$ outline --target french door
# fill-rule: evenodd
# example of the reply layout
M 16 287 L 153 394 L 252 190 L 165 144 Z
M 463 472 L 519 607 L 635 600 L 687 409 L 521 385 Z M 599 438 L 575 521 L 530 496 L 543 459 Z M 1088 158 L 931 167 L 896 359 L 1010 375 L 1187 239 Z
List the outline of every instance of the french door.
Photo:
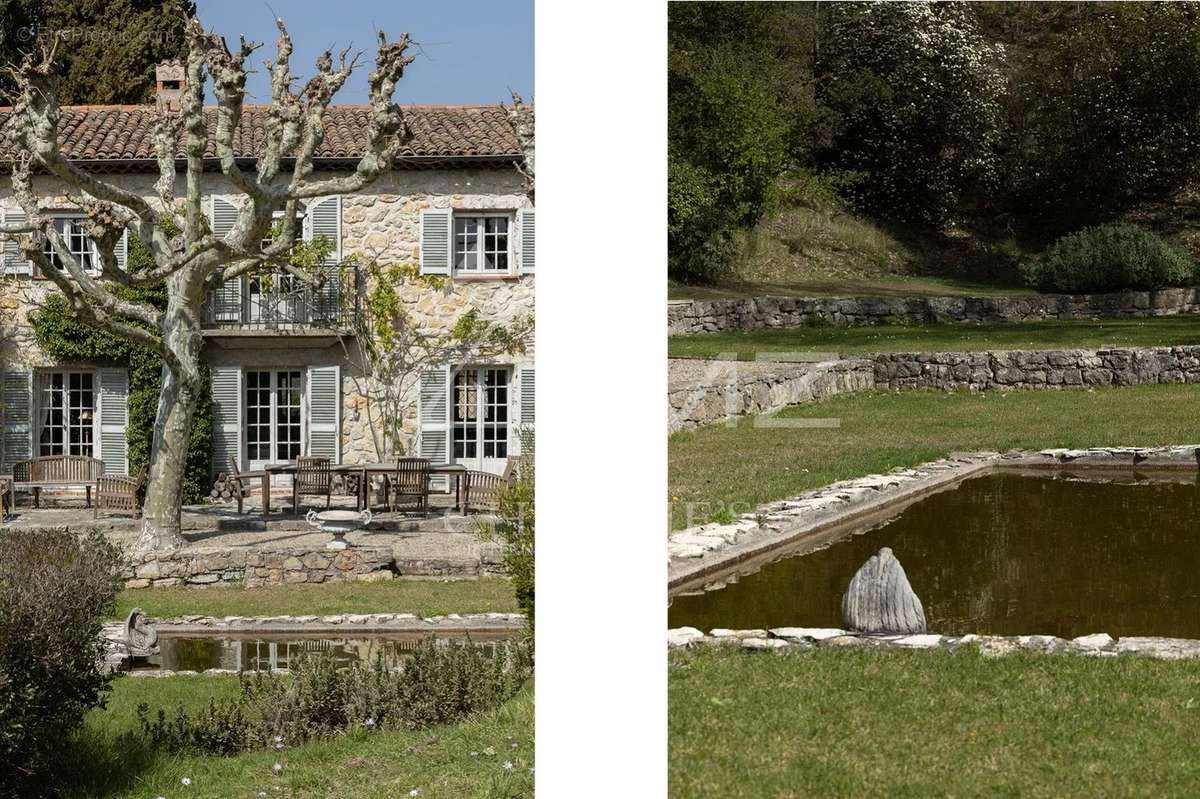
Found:
M 245 431 L 246 461 L 248 469 L 257 469 L 267 464 L 294 460 L 303 454 L 303 370 L 247 370 L 245 376 Z
M 457 371 L 454 376 L 451 413 L 452 423 L 452 458 L 454 462 L 478 470 L 502 474 L 508 457 L 509 431 L 509 392 L 511 369 L 504 367 L 467 367 Z

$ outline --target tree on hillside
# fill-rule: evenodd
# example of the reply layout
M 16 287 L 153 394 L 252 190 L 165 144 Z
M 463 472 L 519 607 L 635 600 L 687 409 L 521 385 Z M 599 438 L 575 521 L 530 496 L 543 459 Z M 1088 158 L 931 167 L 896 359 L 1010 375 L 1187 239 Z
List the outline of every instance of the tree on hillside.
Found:
M 155 85 L 154 65 L 165 60 L 183 57 L 186 49 L 184 26 L 186 18 L 195 14 L 194 0 L 0 0 L 0 64 L 19 64 L 24 56 L 52 40 L 59 40 L 59 103 L 63 105 L 84 104 L 137 104 L 151 99 Z M 0 71 L 0 93 L 12 95 L 17 87 L 14 77 Z
M 242 117 L 248 59 L 259 45 L 243 40 L 235 51 L 193 17 L 186 23 L 186 84 L 180 112 L 160 111 L 154 134 L 160 173 L 153 201 L 79 168 L 62 154 L 58 145 L 60 71 L 53 46 L 24 60 L 17 72 L 19 91 L 9 128 L 20 153 L 11 171 L 14 193 L 27 221 L 0 226 L 0 238 L 15 239 L 24 256 L 60 289 L 81 319 L 156 351 L 163 359 L 163 380 L 152 447 L 139 550 L 157 550 L 181 546 L 181 493 L 192 420 L 206 388 L 202 363 L 201 309 L 208 294 L 227 280 L 262 271 L 283 271 L 312 284 L 320 282 L 311 271 L 292 263 L 302 201 L 359 191 L 390 169 L 410 135 L 400 108 L 392 102 L 395 85 L 414 58 L 406 54 L 408 34 L 391 43 L 380 32 L 375 67 L 368 78 L 369 104 L 365 152 L 351 175 L 316 178 L 312 157 L 323 142 L 326 110 L 359 61 L 344 50 L 336 61 L 328 50 L 317 59 L 315 75 L 297 93 L 289 63 L 293 45 L 282 20 L 278 20 L 277 53 L 269 67 L 271 94 L 265 137 L 255 169 L 249 170 L 235 159 L 234 137 Z M 34 190 L 34 168 L 65 181 L 86 218 L 84 227 L 96 244 L 101 280 L 93 278 L 72 254 Z M 210 145 L 240 204 L 236 224 L 222 239 L 211 234 L 203 209 L 204 153 Z M 114 250 L 126 229 L 149 249 L 156 265 L 138 275 L 118 269 Z M 121 297 L 111 287 L 166 281 L 166 311 L 151 304 Z M 209 129 L 203 107 L 205 76 L 211 76 L 216 103 L 215 130 Z M 174 196 L 180 139 L 186 162 L 186 197 Z M 56 256 L 52 261 L 42 250 L 47 240 Z M 282 211 L 282 223 L 272 224 L 276 211 Z

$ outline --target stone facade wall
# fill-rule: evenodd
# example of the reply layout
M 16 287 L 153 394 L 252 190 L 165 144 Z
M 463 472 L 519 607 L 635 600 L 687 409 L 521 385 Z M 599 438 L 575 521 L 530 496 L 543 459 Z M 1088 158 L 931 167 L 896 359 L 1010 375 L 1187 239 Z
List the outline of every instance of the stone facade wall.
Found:
M 875 377 L 869 360 L 849 360 L 802 364 L 672 359 L 669 363 L 668 402 L 670 432 L 718 422 L 744 415 L 771 413 L 790 405 L 872 388 Z
M 1019 295 L 1002 297 L 820 298 L 765 297 L 674 302 L 668 304 L 668 334 L 685 335 L 733 330 L 797 327 L 815 324 L 865 324 L 949 322 L 1011 322 L 1102 317 L 1143 317 L 1200 313 L 1200 291 L 1196 288 L 1172 288 L 1163 290 L 1089 295 Z
M 1122 348 L 1091 350 L 1047 350 L 962 353 L 883 353 L 874 356 L 874 385 L 893 389 L 910 388 L 965 389 L 971 390 L 1044 388 L 1200 382 L 1200 346 L 1142 348 Z
M 420 211 L 430 207 L 510 211 L 531 206 L 524 192 L 524 178 L 511 168 L 489 169 L 439 169 L 390 172 L 358 194 L 342 197 L 342 254 L 375 257 L 386 263 L 419 263 Z M 358 379 L 354 361 L 337 341 L 315 341 L 277 335 L 234 349 L 209 346 L 206 354 L 211 363 L 255 365 L 323 365 L 340 363 L 343 369 L 342 449 L 345 462 L 368 462 L 378 458 L 370 425 L 365 387 Z M 473 308 L 485 320 L 503 323 L 534 313 L 534 276 L 452 278 L 441 291 L 413 285 L 402 294 L 411 315 L 431 333 L 451 327 L 463 312 Z M 49 292 L 57 291 L 49 281 L 10 276 L 0 282 L 0 365 L 41 367 L 55 365 L 37 345 L 27 318 Z M 62 182 L 46 176 L 35 178 L 35 187 L 53 209 L 72 210 Z M 118 174 L 104 177 L 152 201 L 156 199 L 153 174 Z M 238 195 L 222 174 L 209 174 L 204 194 Z M 416 431 L 416 386 L 414 382 L 404 426 L 410 434 Z M 533 365 L 532 342 L 528 352 L 504 361 L 516 367 Z M 15 207 L 9 184 L 0 184 L 0 207 Z M 186 195 L 182 178 L 177 182 L 176 196 Z

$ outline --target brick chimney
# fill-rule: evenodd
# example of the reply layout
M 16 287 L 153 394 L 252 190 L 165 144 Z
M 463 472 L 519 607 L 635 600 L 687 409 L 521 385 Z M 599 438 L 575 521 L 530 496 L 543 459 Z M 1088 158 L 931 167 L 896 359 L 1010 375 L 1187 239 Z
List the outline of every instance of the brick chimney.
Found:
M 168 60 L 156 65 L 156 105 L 160 110 L 181 111 L 182 94 L 186 83 L 186 75 L 185 68 L 179 60 Z

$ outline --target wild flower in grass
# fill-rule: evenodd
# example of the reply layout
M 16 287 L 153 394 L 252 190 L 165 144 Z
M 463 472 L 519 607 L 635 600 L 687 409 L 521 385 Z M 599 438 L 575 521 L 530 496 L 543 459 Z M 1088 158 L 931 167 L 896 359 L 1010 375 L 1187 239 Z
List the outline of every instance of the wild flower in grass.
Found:
M 496 750 L 492 747 L 488 747 L 483 750 L 483 754 L 490 757 L 496 755 Z
M 478 751 L 471 751 L 469 754 L 470 757 L 476 757 L 480 754 L 479 753 Z
M 369 718 L 363 723 L 366 728 L 370 730 L 375 728 L 376 724 L 375 720 L 373 718 Z
M 283 764 L 279 762 L 275 762 L 272 767 L 272 771 L 276 774 L 280 774 L 283 770 Z
M 409 796 L 412 797 L 416 797 L 420 795 L 420 789 L 416 788 L 415 788 L 409 792 Z
M 507 771 L 512 771 L 514 767 L 513 761 L 504 761 L 503 768 Z
M 190 786 L 192 784 L 192 780 L 191 779 L 187 777 L 183 777 L 181 780 L 182 785 L 186 786 Z

